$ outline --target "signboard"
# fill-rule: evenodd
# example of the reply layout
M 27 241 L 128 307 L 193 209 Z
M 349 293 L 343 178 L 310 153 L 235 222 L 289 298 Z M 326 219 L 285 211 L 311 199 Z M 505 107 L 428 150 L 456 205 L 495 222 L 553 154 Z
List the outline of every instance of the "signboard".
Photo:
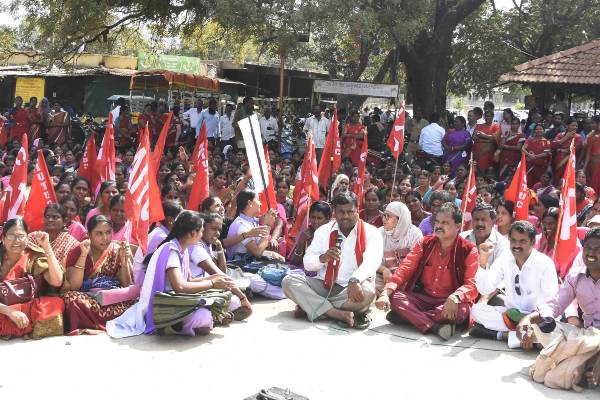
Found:
M 140 52 L 138 56 L 138 65 L 137 69 L 140 71 L 160 69 L 158 70 L 167 70 L 177 72 L 201 75 L 207 75 L 207 68 L 205 64 L 201 62 L 201 59 L 194 57 L 160 54 L 153 54 L 142 52 Z
M 389 98 L 397 98 L 398 94 L 398 85 L 383 84 L 379 84 L 364 82 L 333 81 L 327 80 L 314 80 L 313 91 L 317 93 L 325 93 L 349 95 L 358 95 L 374 97 Z
M 15 97 L 19 96 L 23 98 L 24 103 L 27 103 L 31 97 L 37 97 L 38 103 L 45 95 L 45 79 L 37 77 L 17 77 L 16 80 L 15 93 Z

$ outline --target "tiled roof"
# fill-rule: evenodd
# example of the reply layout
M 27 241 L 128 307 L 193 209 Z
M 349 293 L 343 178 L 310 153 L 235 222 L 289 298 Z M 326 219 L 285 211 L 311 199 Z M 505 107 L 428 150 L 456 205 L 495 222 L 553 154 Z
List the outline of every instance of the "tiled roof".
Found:
M 515 66 L 513 70 L 501 76 L 499 81 L 509 82 L 532 83 L 547 83 L 564 84 L 587 85 L 600 85 L 600 40 L 595 40 L 586 44 L 556 53 Z

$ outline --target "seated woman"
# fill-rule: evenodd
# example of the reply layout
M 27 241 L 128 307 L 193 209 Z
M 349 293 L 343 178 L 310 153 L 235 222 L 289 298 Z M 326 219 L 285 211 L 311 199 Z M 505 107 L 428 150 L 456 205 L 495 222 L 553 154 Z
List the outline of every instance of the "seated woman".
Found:
M 579 240 L 576 241 L 576 248 L 572 250 L 573 255 L 571 261 L 566 265 L 561 265 L 553 258 L 556 244 L 559 215 L 560 211 L 557 207 L 549 207 L 544 213 L 541 221 L 542 227 L 542 233 L 538 235 L 537 234 L 535 248 L 554 260 L 557 273 L 561 282 L 562 282 L 569 271 L 577 255 L 581 250 L 581 245 Z
M 360 218 L 364 221 L 378 228 L 383 226 L 383 214 L 381 210 L 381 202 L 376 190 L 372 188 L 367 190 L 364 194 L 364 207 L 359 214 Z
M 30 275 L 41 278 L 40 282 L 44 282 L 55 288 L 59 288 L 63 285 L 64 277 L 63 271 L 53 252 L 48 235 L 44 232 L 37 232 L 31 236 L 34 242 L 28 240 L 28 229 L 22 218 L 7 220 L 3 227 L 3 237 L 0 252 L 0 282 L 8 282 Z M 24 303 L 8 305 L 0 303 L 0 337 L 21 337 L 27 335 L 35 339 L 50 336 L 62 335 L 64 330 L 63 319 L 64 303 L 60 297 L 41 296 Z
M 333 183 L 331 187 L 330 196 L 332 198 L 334 198 L 338 193 L 345 192 L 349 190 L 349 183 L 350 181 L 348 175 L 342 174 L 338 174 L 335 178 Z
M 97 206 L 89 211 L 86 217 L 85 223 L 86 227 L 91 218 L 97 215 L 102 214 L 100 215 L 110 216 L 110 199 L 115 196 L 119 195 L 119 192 L 115 181 L 111 180 L 103 181 L 100 186 L 99 193 L 97 201 Z
M 78 209 L 78 215 L 76 221 L 80 222 L 85 221 L 87 213 L 94 208 L 91 202 L 91 192 L 90 188 L 91 186 L 87 179 L 80 177 L 76 177 L 71 184 L 72 189 L 72 193 L 75 198 Z
M 288 261 L 293 265 L 299 267 L 303 267 L 303 258 L 306 250 L 312 241 L 316 229 L 330 221 L 332 213 L 331 209 L 328 203 L 321 201 L 311 204 L 309 211 L 309 220 L 308 227 L 300 233 L 288 257 Z
M 204 227 L 201 240 L 189 248 L 190 266 L 190 270 L 193 281 L 199 282 L 212 279 L 213 275 L 227 275 L 228 270 L 223 247 L 219 239 L 223 223 L 223 217 L 215 213 L 202 214 L 204 222 Z M 237 321 L 243 320 L 249 317 L 252 312 L 252 308 L 250 302 L 241 290 L 234 286 L 231 290 L 233 294 L 229 309 L 233 314 L 233 319 Z
M 88 293 L 91 289 L 108 289 L 131 286 L 133 282 L 132 271 L 132 256 L 128 245 L 124 242 L 118 243 L 112 241 L 113 231 L 112 223 L 105 215 L 98 215 L 91 218 L 87 226 L 90 239 L 83 241 L 79 247 L 74 249 L 68 254 L 66 263 L 68 284 L 71 290 L 64 295 L 67 332 L 76 334 L 86 332 L 104 331 L 106 322 L 119 316 L 136 301 L 131 300 L 103 306 Z
M 69 195 L 60 200 L 59 203 L 64 210 L 64 217 L 63 219 L 65 227 L 70 235 L 74 238 L 79 242 L 87 239 L 87 231 L 81 223 L 79 219 L 78 212 L 78 207 L 76 197 Z
M 411 218 L 412 224 L 418 227 L 424 219 L 430 216 L 431 214 L 423 209 L 422 199 L 420 193 L 416 191 L 412 191 L 405 195 L 405 202 L 411 214 Z
M 276 191 L 275 191 L 278 208 L 278 213 L 280 207 L 285 211 L 285 215 L 279 217 L 285 218 L 286 221 L 290 221 L 293 217 L 294 213 L 294 204 L 292 199 L 288 195 L 290 191 L 290 183 L 285 177 L 281 176 L 276 179 Z
M 112 241 L 125 241 L 130 244 L 137 246 L 137 241 L 134 237 L 131 221 L 128 220 L 125 211 L 125 197 L 122 195 L 118 195 L 110 198 L 110 213 L 109 215 L 113 225 L 113 232 Z
M 514 221 L 513 213 L 514 211 L 514 202 L 510 201 L 506 201 L 500 198 L 499 203 L 496 207 L 496 212 L 497 216 L 496 223 L 496 228 L 498 232 L 507 238 L 509 233 L 510 227 Z
M 384 214 L 384 224 L 380 229 L 383 238 L 384 248 L 383 261 L 377 272 L 376 279 L 376 291 L 379 296 L 384 286 L 395 270 L 417 242 L 423 237 L 421 230 L 412 224 L 411 215 L 406 205 L 400 202 L 395 201 L 387 205 Z
M 243 259 L 250 255 L 255 258 L 262 257 L 270 257 L 278 261 L 285 261 L 284 257 L 274 251 L 268 250 L 269 242 L 269 235 L 254 236 L 250 236 L 251 231 L 259 226 L 256 218 L 260 209 L 260 202 L 258 194 L 252 190 L 244 189 L 238 195 L 236 201 L 239 214 L 229 228 L 228 237 L 232 237 L 242 234 L 243 240 L 239 243 L 227 248 L 227 254 L 229 259 L 238 260 Z M 268 298 L 277 299 L 281 299 L 285 297 L 281 288 L 267 283 L 264 279 L 255 274 L 249 274 L 251 281 L 250 287 L 253 292 Z
M 49 204 L 46 208 L 44 214 L 44 231 L 48 234 L 52 249 L 63 270 L 66 270 L 65 264 L 66 258 L 69 252 L 80 245 L 80 242 L 68 233 L 65 229 L 66 211 L 60 204 Z M 29 235 L 32 237 L 37 233 L 35 232 Z
M 200 241 L 203 228 L 203 221 L 199 213 L 185 210 L 175 220 L 169 234 L 155 252 L 147 255 L 144 261 L 148 265 L 139 301 L 121 316 L 107 323 L 107 333 L 112 337 L 119 338 L 143 334 L 151 334 L 157 332 L 156 321 L 153 311 L 154 297 L 156 292 L 199 293 L 215 288 L 229 290 L 233 288 L 233 282 L 229 277 L 222 275 L 216 275 L 196 281 L 190 275 L 190 265 L 189 248 Z M 201 307 L 187 315 L 179 318 L 173 315 L 173 324 L 166 327 L 158 332 L 191 336 L 209 333 L 213 326 L 213 319 L 210 309 Z
M 276 252 L 284 258 L 287 253 L 287 244 L 285 239 L 288 232 L 288 224 L 286 218 L 285 213 L 280 204 L 277 204 L 277 210 L 269 210 L 259 217 L 259 222 L 262 226 L 266 226 L 269 230 L 268 241 L 269 243 L 267 247 L 268 250 Z

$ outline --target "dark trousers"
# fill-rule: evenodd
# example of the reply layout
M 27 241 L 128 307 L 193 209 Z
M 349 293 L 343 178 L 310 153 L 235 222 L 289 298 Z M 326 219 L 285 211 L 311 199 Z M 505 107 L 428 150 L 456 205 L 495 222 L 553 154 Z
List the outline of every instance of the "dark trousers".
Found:
M 319 166 L 321 162 L 321 158 L 323 153 L 323 148 L 315 148 L 316 152 L 316 155 L 317 163 Z
M 391 310 L 397 315 L 417 328 L 420 332 L 425 333 L 432 329 L 435 325 L 447 323 L 451 323 L 456 324 L 464 322 L 468 317 L 470 308 L 469 304 L 463 303 L 459 303 L 457 314 L 454 320 L 450 321 L 442 317 L 442 311 L 446 298 L 435 298 L 423 293 L 419 293 L 404 291 L 395 291 L 390 298 Z

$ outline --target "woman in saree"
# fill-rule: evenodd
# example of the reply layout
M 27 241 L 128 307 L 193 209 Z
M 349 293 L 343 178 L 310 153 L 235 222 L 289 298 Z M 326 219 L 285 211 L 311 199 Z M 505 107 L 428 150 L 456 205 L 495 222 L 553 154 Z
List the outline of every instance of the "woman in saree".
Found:
M 97 206 L 89 211 L 86 217 L 85 225 L 87 226 L 91 218 L 97 215 L 102 214 L 100 215 L 110 216 L 110 201 L 112 197 L 119 195 L 119 193 L 116 182 L 113 180 L 108 180 L 101 183 L 99 191 L 99 195 L 97 201 Z
M 227 179 L 225 171 L 221 170 L 216 170 L 213 175 L 209 189 L 211 196 L 219 197 L 225 208 L 227 208 L 232 200 L 234 196 L 234 190 L 227 186 Z
M 553 159 L 553 174 L 555 186 L 560 186 L 570 154 L 570 148 L 573 138 L 575 142 L 575 154 L 579 156 L 583 144 L 583 140 L 581 136 L 577 131 L 578 127 L 578 122 L 574 117 L 570 117 L 567 121 L 565 132 L 560 132 L 551 143 L 554 152 Z
M 20 141 L 23 134 L 28 134 L 30 126 L 28 111 L 23 108 L 23 100 L 21 96 L 15 96 L 15 106 L 11 109 L 9 113 L 8 118 L 11 123 L 10 134 L 9 140 L 11 141 L 15 140 Z
M 348 191 L 349 189 L 350 180 L 348 176 L 344 174 L 338 174 L 335 178 L 331 187 L 330 198 L 334 198 L 339 193 Z
M 109 216 L 113 225 L 113 232 L 112 241 L 124 241 L 130 244 L 137 246 L 137 241 L 133 236 L 133 231 L 131 221 L 128 220 L 125 211 L 125 197 L 122 195 L 118 195 L 110 198 L 110 212 Z
M 38 108 L 38 101 L 36 97 L 31 97 L 29 103 L 28 114 L 30 126 L 29 131 L 29 138 L 32 142 L 36 139 L 44 137 L 45 131 L 45 125 L 46 125 L 49 108 L 47 99 L 43 98 Z M 45 99 L 45 104 L 46 108 L 44 111 L 42 105 Z
M 32 235 L 33 241 L 28 241 L 28 229 L 24 221 L 20 218 L 9 220 L 4 224 L 2 242 L 0 249 L 0 281 L 7 282 L 27 276 L 41 277 L 42 285 L 59 289 L 63 285 L 64 277 L 63 271 L 53 252 L 48 235 L 44 232 L 37 232 Z M 25 303 L 9 305 L 0 303 L 0 337 L 21 337 L 27 335 L 35 339 L 50 336 L 62 335 L 64 330 L 62 314 L 64 310 L 64 304 L 62 298 L 43 295 Z
M 293 217 L 294 213 L 294 204 L 292 199 L 288 195 L 290 188 L 289 180 L 282 176 L 281 176 L 276 179 L 276 188 L 275 192 L 277 204 L 278 212 L 281 207 L 281 210 L 285 211 L 284 215 L 280 215 L 281 218 L 285 218 L 286 221 L 291 221 Z
M 454 129 L 447 132 L 442 141 L 442 145 L 444 149 L 444 153 L 443 158 L 444 162 L 449 162 L 451 167 L 451 174 L 453 174 L 459 165 L 466 165 L 468 159 L 467 155 L 472 145 L 471 134 L 465 129 L 466 123 L 465 117 L 457 116 L 454 120 Z
M 493 122 L 494 116 L 494 112 L 488 109 L 484 114 L 485 124 L 476 124 L 473 139 L 473 152 L 477 159 L 477 169 L 483 174 L 491 167 L 495 167 L 494 155 L 497 149 L 497 145 L 500 137 L 500 126 L 496 123 Z
M 72 192 L 76 202 L 78 209 L 77 221 L 81 222 L 85 221 L 85 218 L 88 212 L 94 207 L 91 203 L 91 197 L 90 184 L 86 178 L 81 177 L 77 176 L 71 184 Z
M 423 236 L 421 230 L 412 223 L 411 214 L 407 206 L 400 202 L 392 202 L 387 205 L 384 214 L 384 224 L 380 229 L 384 245 L 384 251 L 382 263 L 377 272 L 376 279 L 376 289 L 379 294 L 382 291 L 384 286 L 395 270 L 414 246 Z
M 367 133 L 366 128 L 360 121 L 360 115 L 357 111 L 353 111 L 350 116 L 349 122 L 343 125 L 341 138 L 342 142 L 342 157 L 349 157 L 352 161 L 353 167 L 358 167 L 360 163 L 360 155 L 362 150 L 362 146 Z
M 576 241 L 576 247 L 572 251 L 572 257 L 570 262 L 563 266 L 558 263 L 558 261 L 553 258 L 555 250 L 559 217 L 560 210 L 556 207 L 549 207 L 544 213 L 541 222 L 542 228 L 542 232 L 537 236 L 535 248 L 542 253 L 553 259 L 559 279 L 563 280 L 570 269 L 576 256 L 581 249 L 580 241 Z
M 423 209 L 422 199 L 420 194 L 416 191 L 410 191 L 405 197 L 405 202 L 411 214 L 411 220 L 413 224 L 418 227 L 424 219 L 430 216 L 431 214 Z
M 63 110 L 58 102 L 55 102 L 48 118 L 48 123 L 47 134 L 49 143 L 61 145 L 71 138 L 71 122 L 70 117 L 67 111 Z
M 81 224 L 78 214 L 78 210 L 77 201 L 75 197 L 70 195 L 61 199 L 59 203 L 64 210 L 64 219 L 63 217 L 65 227 L 70 235 L 79 242 L 87 239 L 87 231 L 85 227 Z
M 533 130 L 533 137 L 527 138 L 521 150 L 525 153 L 528 171 L 527 178 L 528 185 L 531 187 L 540 181 L 542 174 L 548 170 L 552 156 L 552 146 L 550 141 L 544 137 L 544 128 L 542 124 L 536 124 Z
M 133 282 L 132 273 L 132 256 L 129 247 L 126 243 L 112 241 L 113 229 L 111 221 L 105 215 L 98 215 L 91 218 L 87 226 L 90 239 L 83 241 L 79 247 L 75 248 L 68 254 L 66 264 L 68 285 L 71 290 L 64 294 L 66 323 L 68 333 L 74 334 L 83 333 L 95 333 L 99 331 L 104 331 L 106 322 L 119 316 L 136 301 L 131 300 L 103 306 L 93 297 L 88 293 L 93 289 L 111 289 L 130 286 Z
M 48 234 L 52 249 L 63 270 L 66 270 L 65 264 L 68 253 L 74 248 L 79 246 L 81 243 L 68 233 L 65 226 L 65 222 L 67 219 L 67 214 L 65 209 L 60 204 L 52 203 L 47 206 L 44 212 L 44 231 Z M 29 235 L 32 237 L 38 233 L 36 231 Z
M 518 117 L 513 117 L 511 123 L 509 131 L 502 133 L 498 147 L 500 151 L 499 156 L 499 176 L 501 179 L 506 176 L 510 168 L 508 167 L 515 167 L 519 162 L 521 158 L 521 150 L 525 140 L 524 136 L 521 132 L 521 124 Z
M 155 252 L 147 255 L 144 261 L 147 265 L 146 273 L 142 287 L 139 301 L 121 316 L 107 323 L 107 332 L 111 337 L 120 338 L 143 334 L 162 333 L 192 336 L 209 333 L 213 327 L 213 318 L 210 309 L 200 307 L 182 318 L 173 318 L 173 324 L 156 329 L 154 310 L 154 301 L 156 292 L 168 292 L 172 291 L 179 294 L 192 294 L 204 292 L 211 289 L 218 289 L 231 290 L 234 286 L 233 281 L 229 277 L 219 274 L 211 276 L 207 279 L 196 280 L 191 277 L 190 266 L 189 248 L 201 240 L 203 228 L 203 221 L 199 213 L 185 210 L 175 220 L 169 234 Z
M 586 172 L 586 176 L 589 177 L 588 184 L 600 197 L 600 129 L 595 129 L 587 138 L 585 159 L 583 168 Z
M 316 229 L 330 221 L 332 213 L 331 208 L 328 203 L 321 201 L 317 201 L 310 206 L 309 211 L 308 226 L 298 236 L 288 257 L 288 261 L 293 265 L 299 267 L 303 267 L 303 258 L 307 248 L 311 243 Z
M 364 209 L 360 211 L 359 216 L 362 220 L 378 228 L 383 226 L 383 213 L 381 210 L 381 201 L 375 189 L 368 189 L 364 194 Z

